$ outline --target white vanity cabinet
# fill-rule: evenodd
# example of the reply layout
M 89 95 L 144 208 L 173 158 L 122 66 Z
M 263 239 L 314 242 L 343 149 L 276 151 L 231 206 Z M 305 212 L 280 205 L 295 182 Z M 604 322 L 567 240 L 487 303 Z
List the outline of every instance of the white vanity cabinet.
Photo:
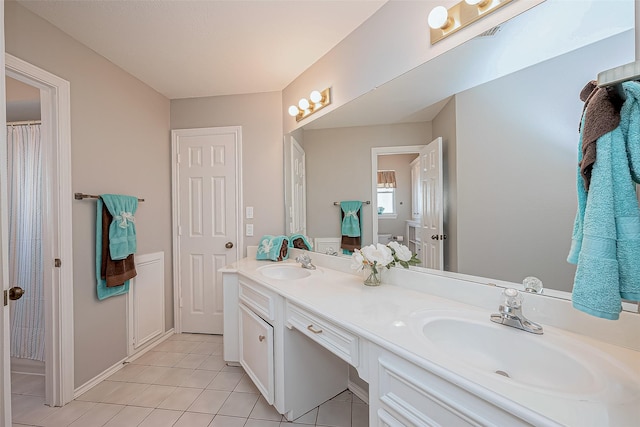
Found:
M 285 298 L 252 279 L 237 273 L 223 272 L 223 284 L 225 308 L 224 313 L 224 359 L 227 363 L 240 364 L 252 380 L 265 399 L 290 421 L 295 419 L 346 389 L 348 384 L 348 365 L 342 358 L 322 349 L 317 342 L 290 325 L 285 325 Z M 323 323 L 321 327 L 328 332 L 323 337 L 336 338 L 329 334 L 328 324 Z
M 372 346 L 371 357 L 372 368 L 376 371 L 373 375 L 369 385 L 370 409 L 370 426 L 443 426 L 450 427 L 491 426 L 500 427 L 504 426 L 517 427 L 533 425 L 498 406 L 480 398 L 459 385 L 449 381 L 388 351 L 376 346 Z M 552 422 L 546 425 L 558 425 Z

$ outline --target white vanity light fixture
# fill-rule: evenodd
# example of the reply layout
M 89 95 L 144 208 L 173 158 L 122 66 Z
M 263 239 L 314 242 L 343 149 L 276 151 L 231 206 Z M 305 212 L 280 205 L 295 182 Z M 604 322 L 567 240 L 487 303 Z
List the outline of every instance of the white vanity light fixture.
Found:
M 428 22 L 430 29 L 430 39 L 432 45 L 450 35 L 498 9 L 515 0 L 464 0 L 447 9 L 442 6 L 437 6 L 430 11 L 428 18 Z
M 295 117 L 297 122 L 298 122 L 319 110 L 331 104 L 331 92 L 330 88 L 327 88 L 322 91 L 315 90 L 310 93 L 309 100 L 303 97 L 298 103 L 298 105 L 291 105 L 288 109 L 289 116 Z

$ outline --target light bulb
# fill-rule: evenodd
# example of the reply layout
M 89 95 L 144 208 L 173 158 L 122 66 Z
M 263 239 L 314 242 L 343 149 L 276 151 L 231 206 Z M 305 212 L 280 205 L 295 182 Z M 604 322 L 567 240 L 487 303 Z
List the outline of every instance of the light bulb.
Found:
M 319 91 L 315 90 L 311 92 L 310 96 L 310 100 L 314 103 L 320 103 L 322 99 L 322 95 Z
M 465 1 L 468 5 L 482 7 L 486 6 L 490 1 L 491 0 L 465 0 Z
M 428 25 L 433 29 L 443 29 L 447 27 L 449 20 L 448 13 L 447 9 L 443 6 L 437 6 L 429 13 L 428 20 Z
M 293 105 L 292 105 L 288 108 L 288 112 L 290 116 L 294 117 L 298 115 L 299 114 L 299 110 L 297 106 Z
M 304 98 L 303 98 L 299 100 L 298 107 L 302 110 L 306 110 L 308 109 L 310 105 L 308 100 Z

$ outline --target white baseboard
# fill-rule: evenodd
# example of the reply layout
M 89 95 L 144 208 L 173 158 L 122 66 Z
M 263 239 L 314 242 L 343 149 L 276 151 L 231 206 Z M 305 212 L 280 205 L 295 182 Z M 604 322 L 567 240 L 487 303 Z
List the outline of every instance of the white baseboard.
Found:
M 101 373 L 95 377 L 74 390 L 73 399 L 75 399 L 89 390 L 122 368 L 126 359 L 124 359 L 119 362 L 115 364 Z
M 136 353 L 129 356 L 125 359 L 125 363 L 128 363 L 138 359 L 146 353 L 154 348 L 158 345 L 165 341 L 173 335 L 174 335 L 174 330 L 172 327 L 171 329 L 162 334 L 158 338 L 153 341 L 146 344 L 143 348 L 139 349 Z
M 368 404 L 369 402 L 369 397 L 368 390 L 366 390 L 354 382 L 350 380 L 348 382 L 348 389 L 356 396 Z
M 10 361 L 11 365 L 10 365 L 12 373 L 17 373 L 33 375 L 45 375 L 45 363 L 41 361 L 15 357 L 11 357 Z
M 155 341 L 132 356 L 123 359 L 107 369 L 95 377 L 74 390 L 73 398 L 75 399 L 89 390 L 113 374 L 117 372 L 125 366 L 125 364 L 137 359 L 147 352 L 167 339 L 174 334 L 173 329 L 172 328 Z

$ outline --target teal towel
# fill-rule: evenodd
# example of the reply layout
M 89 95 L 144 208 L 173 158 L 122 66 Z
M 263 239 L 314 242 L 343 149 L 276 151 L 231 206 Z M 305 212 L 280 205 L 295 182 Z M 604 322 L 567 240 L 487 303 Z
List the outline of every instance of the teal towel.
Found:
M 278 236 L 265 235 L 261 238 L 256 255 L 256 260 L 261 260 L 282 261 L 288 259 L 288 255 L 289 241 L 287 237 L 282 235 Z
M 135 221 L 134 215 L 137 209 L 138 201 L 136 197 L 120 195 L 104 194 L 99 197 L 101 197 L 110 214 L 114 217 L 109 229 L 109 243 L 111 258 L 114 260 L 122 260 L 135 253 L 137 249 Z
M 599 138 L 596 145 L 596 161 L 593 167 L 589 193 L 585 191 L 578 166 L 577 174 L 578 206 L 568 261 L 577 264 L 572 297 L 573 307 L 592 315 L 611 320 L 618 319 L 621 308 L 621 299 L 640 300 L 640 211 L 636 197 L 634 182 L 640 182 L 640 85 L 634 82 L 627 82 L 623 86 L 627 98 L 622 108 L 620 126 Z M 579 147 L 579 161 L 582 153 Z
M 109 297 L 115 296 L 127 293 L 129 290 L 129 281 L 126 281 L 122 286 L 108 287 L 106 285 L 106 280 L 101 278 L 102 246 L 102 219 L 103 203 L 101 199 L 98 199 L 96 207 L 97 212 L 96 219 L 96 267 L 97 289 L 97 295 L 99 300 L 103 300 Z
M 288 238 L 290 248 L 297 248 L 307 250 L 312 250 L 312 246 L 309 241 L 306 235 L 300 234 L 291 234 Z M 300 246 L 307 246 L 303 247 Z
M 340 203 L 343 214 L 341 229 L 342 236 L 353 237 L 361 237 L 361 228 L 358 213 L 362 206 L 362 202 L 358 201 L 344 201 Z

